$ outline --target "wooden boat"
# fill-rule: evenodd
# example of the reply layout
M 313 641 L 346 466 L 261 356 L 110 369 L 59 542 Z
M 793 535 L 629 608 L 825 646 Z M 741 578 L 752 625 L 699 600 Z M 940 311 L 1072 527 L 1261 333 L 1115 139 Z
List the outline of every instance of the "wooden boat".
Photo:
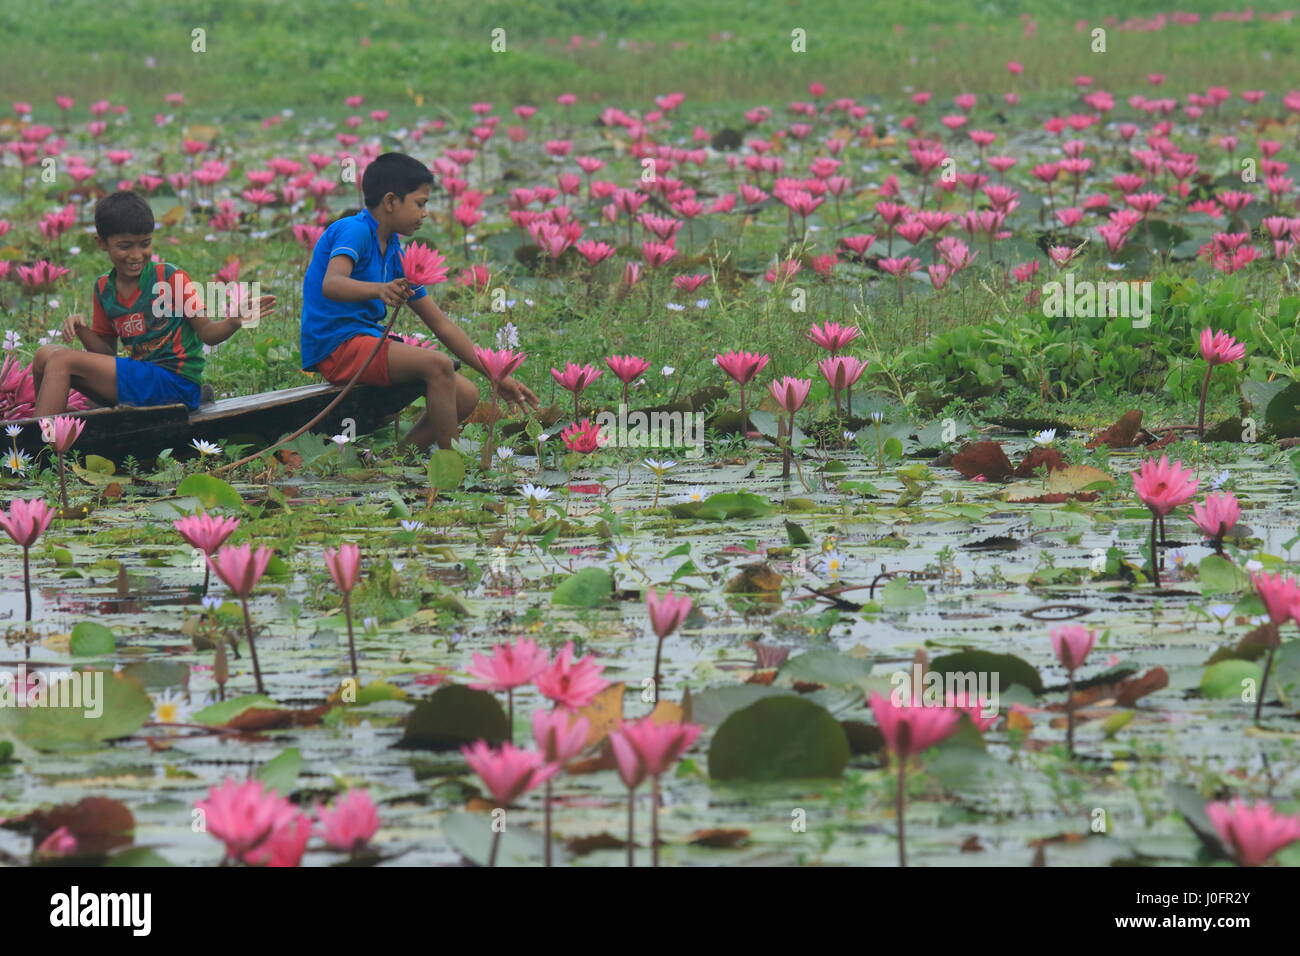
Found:
M 169 447 L 177 458 L 187 458 L 197 454 L 190 445 L 194 438 L 216 443 L 252 443 L 250 454 L 297 430 L 333 400 L 343 386 L 318 384 L 217 400 L 202 405 L 192 413 L 183 403 L 144 407 L 118 405 L 71 413 L 87 422 L 74 447 L 77 453 L 101 455 L 119 465 L 128 454 L 143 462 Z M 356 435 L 371 433 L 425 393 L 421 382 L 417 382 L 383 388 L 356 384 L 336 407 L 310 430 L 326 436 L 343 433 L 346 418 L 354 421 Z M 3 423 L 24 426 L 17 440 L 18 447 L 33 456 L 46 447 L 40 436 L 39 419 L 29 418 Z

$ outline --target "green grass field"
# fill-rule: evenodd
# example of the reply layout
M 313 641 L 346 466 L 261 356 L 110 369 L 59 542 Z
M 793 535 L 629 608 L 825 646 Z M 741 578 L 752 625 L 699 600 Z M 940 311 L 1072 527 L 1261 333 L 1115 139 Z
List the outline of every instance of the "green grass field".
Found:
M 160 99 L 162 91 L 183 90 L 196 116 L 335 106 L 341 98 L 363 88 L 372 101 L 396 109 L 422 96 L 426 105 L 461 113 L 475 99 L 545 103 L 561 92 L 576 91 L 584 102 L 631 105 L 679 88 L 694 102 L 783 102 L 802 97 L 809 82 L 823 82 L 832 95 L 894 95 L 909 87 L 951 94 L 965 90 L 999 92 L 1006 88 L 1005 60 L 1024 62 L 1023 91 L 1060 89 L 1075 73 L 1099 74 L 1113 91 L 1136 87 L 1151 69 L 1165 71 L 1175 92 L 1214 83 L 1282 86 L 1296 78 L 1296 26 L 1266 22 L 1213 24 L 1208 16 L 1225 5 L 1200 0 L 1171 4 L 1150 0 L 1110 4 L 1094 2 L 847 2 L 740 2 L 545 0 L 523 4 L 501 0 L 454 0 L 433 5 L 393 0 L 380 5 L 336 0 L 234 0 L 218 3 L 162 3 L 128 0 L 109 6 L 84 0 L 54 0 L 33 17 L 30 6 L 8 0 L 0 6 L 0 62 L 7 64 L 3 91 L 12 98 L 43 101 L 59 90 L 81 98 Z M 1202 23 L 1150 32 L 1108 31 L 1106 53 L 1092 53 L 1089 33 L 1076 31 L 1075 21 L 1150 16 L 1175 9 L 1202 14 Z M 567 50 L 571 35 L 603 40 L 595 47 Z M 791 52 L 794 30 L 806 31 L 806 53 Z M 1258 14 L 1289 9 L 1286 3 L 1251 3 Z M 192 52 L 195 29 L 205 30 L 206 53 Z M 504 30 L 505 52 L 492 51 L 494 30 Z M 1037 30 L 1027 37 L 1022 15 L 1034 19 Z

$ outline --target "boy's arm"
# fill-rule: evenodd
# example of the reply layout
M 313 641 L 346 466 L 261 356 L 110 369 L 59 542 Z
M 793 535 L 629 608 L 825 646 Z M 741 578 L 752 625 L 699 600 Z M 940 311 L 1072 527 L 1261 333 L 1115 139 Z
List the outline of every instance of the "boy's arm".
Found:
M 204 345 L 214 346 L 228 339 L 243 325 L 244 321 L 256 315 L 264 317 L 274 314 L 276 302 L 274 295 L 262 295 L 249 311 L 246 306 L 240 309 L 226 319 L 214 321 L 201 314 L 189 315 L 185 316 Z
M 62 331 L 65 342 L 71 342 L 74 335 L 80 341 L 85 351 L 112 356 L 116 354 L 116 337 L 106 340 L 86 325 L 84 317 L 80 315 L 72 315 L 65 320 Z
M 325 297 L 339 301 L 356 302 L 380 298 L 389 307 L 395 307 L 404 303 L 410 292 L 410 286 L 405 278 L 399 278 L 387 283 L 368 282 L 351 278 L 355 260 L 347 255 L 341 254 L 330 258 L 322 284 L 322 293 Z
M 487 376 L 474 353 L 474 344 L 463 330 L 446 316 L 429 295 L 408 302 L 409 307 L 426 325 L 437 338 L 467 366 Z M 526 403 L 536 409 L 541 406 L 535 394 L 525 386 L 509 377 L 502 381 L 499 394 L 508 402 L 522 405 Z

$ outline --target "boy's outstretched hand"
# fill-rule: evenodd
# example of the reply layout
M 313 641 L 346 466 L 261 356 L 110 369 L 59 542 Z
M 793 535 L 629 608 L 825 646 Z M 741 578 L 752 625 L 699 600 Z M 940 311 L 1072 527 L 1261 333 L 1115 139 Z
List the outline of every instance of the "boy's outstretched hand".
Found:
M 260 297 L 253 305 L 252 309 L 245 315 L 242 310 L 234 312 L 241 326 L 243 325 L 243 321 L 253 317 L 265 318 L 275 313 L 277 300 L 274 295 L 268 294 Z
M 524 385 L 511 377 L 507 377 L 501 381 L 498 387 L 498 395 L 509 404 L 523 411 L 525 403 L 536 409 L 540 407 L 540 403 L 536 395 Z

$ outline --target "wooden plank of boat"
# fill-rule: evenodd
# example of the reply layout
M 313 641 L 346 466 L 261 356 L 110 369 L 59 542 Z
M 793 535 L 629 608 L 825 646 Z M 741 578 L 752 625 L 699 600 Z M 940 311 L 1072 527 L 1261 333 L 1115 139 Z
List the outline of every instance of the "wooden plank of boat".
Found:
M 235 440 L 264 447 L 298 428 L 323 409 L 342 389 L 341 385 L 317 384 L 224 399 L 201 406 L 192 413 L 182 404 L 141 407 L 120 405 L 73 413 L 87 422 L 75 448 L 81 454 L 95 454 L 117 462 L 129 454 L 142 461 L 169 447 L 181 459 L 193 438 L 216 442 Z M 359 436 L 373 431 L 424 393 L 421 382 L 379 388 L 357 384 L 337 406 L 310 430 L 314 433 L 330 435 L 342 432 L 344 419 L 351 419 Z M 33 456 L 44 448 L 37 418 L 27 418 L 8 423 L 24 426 L 18 438 L 18 446 Z

